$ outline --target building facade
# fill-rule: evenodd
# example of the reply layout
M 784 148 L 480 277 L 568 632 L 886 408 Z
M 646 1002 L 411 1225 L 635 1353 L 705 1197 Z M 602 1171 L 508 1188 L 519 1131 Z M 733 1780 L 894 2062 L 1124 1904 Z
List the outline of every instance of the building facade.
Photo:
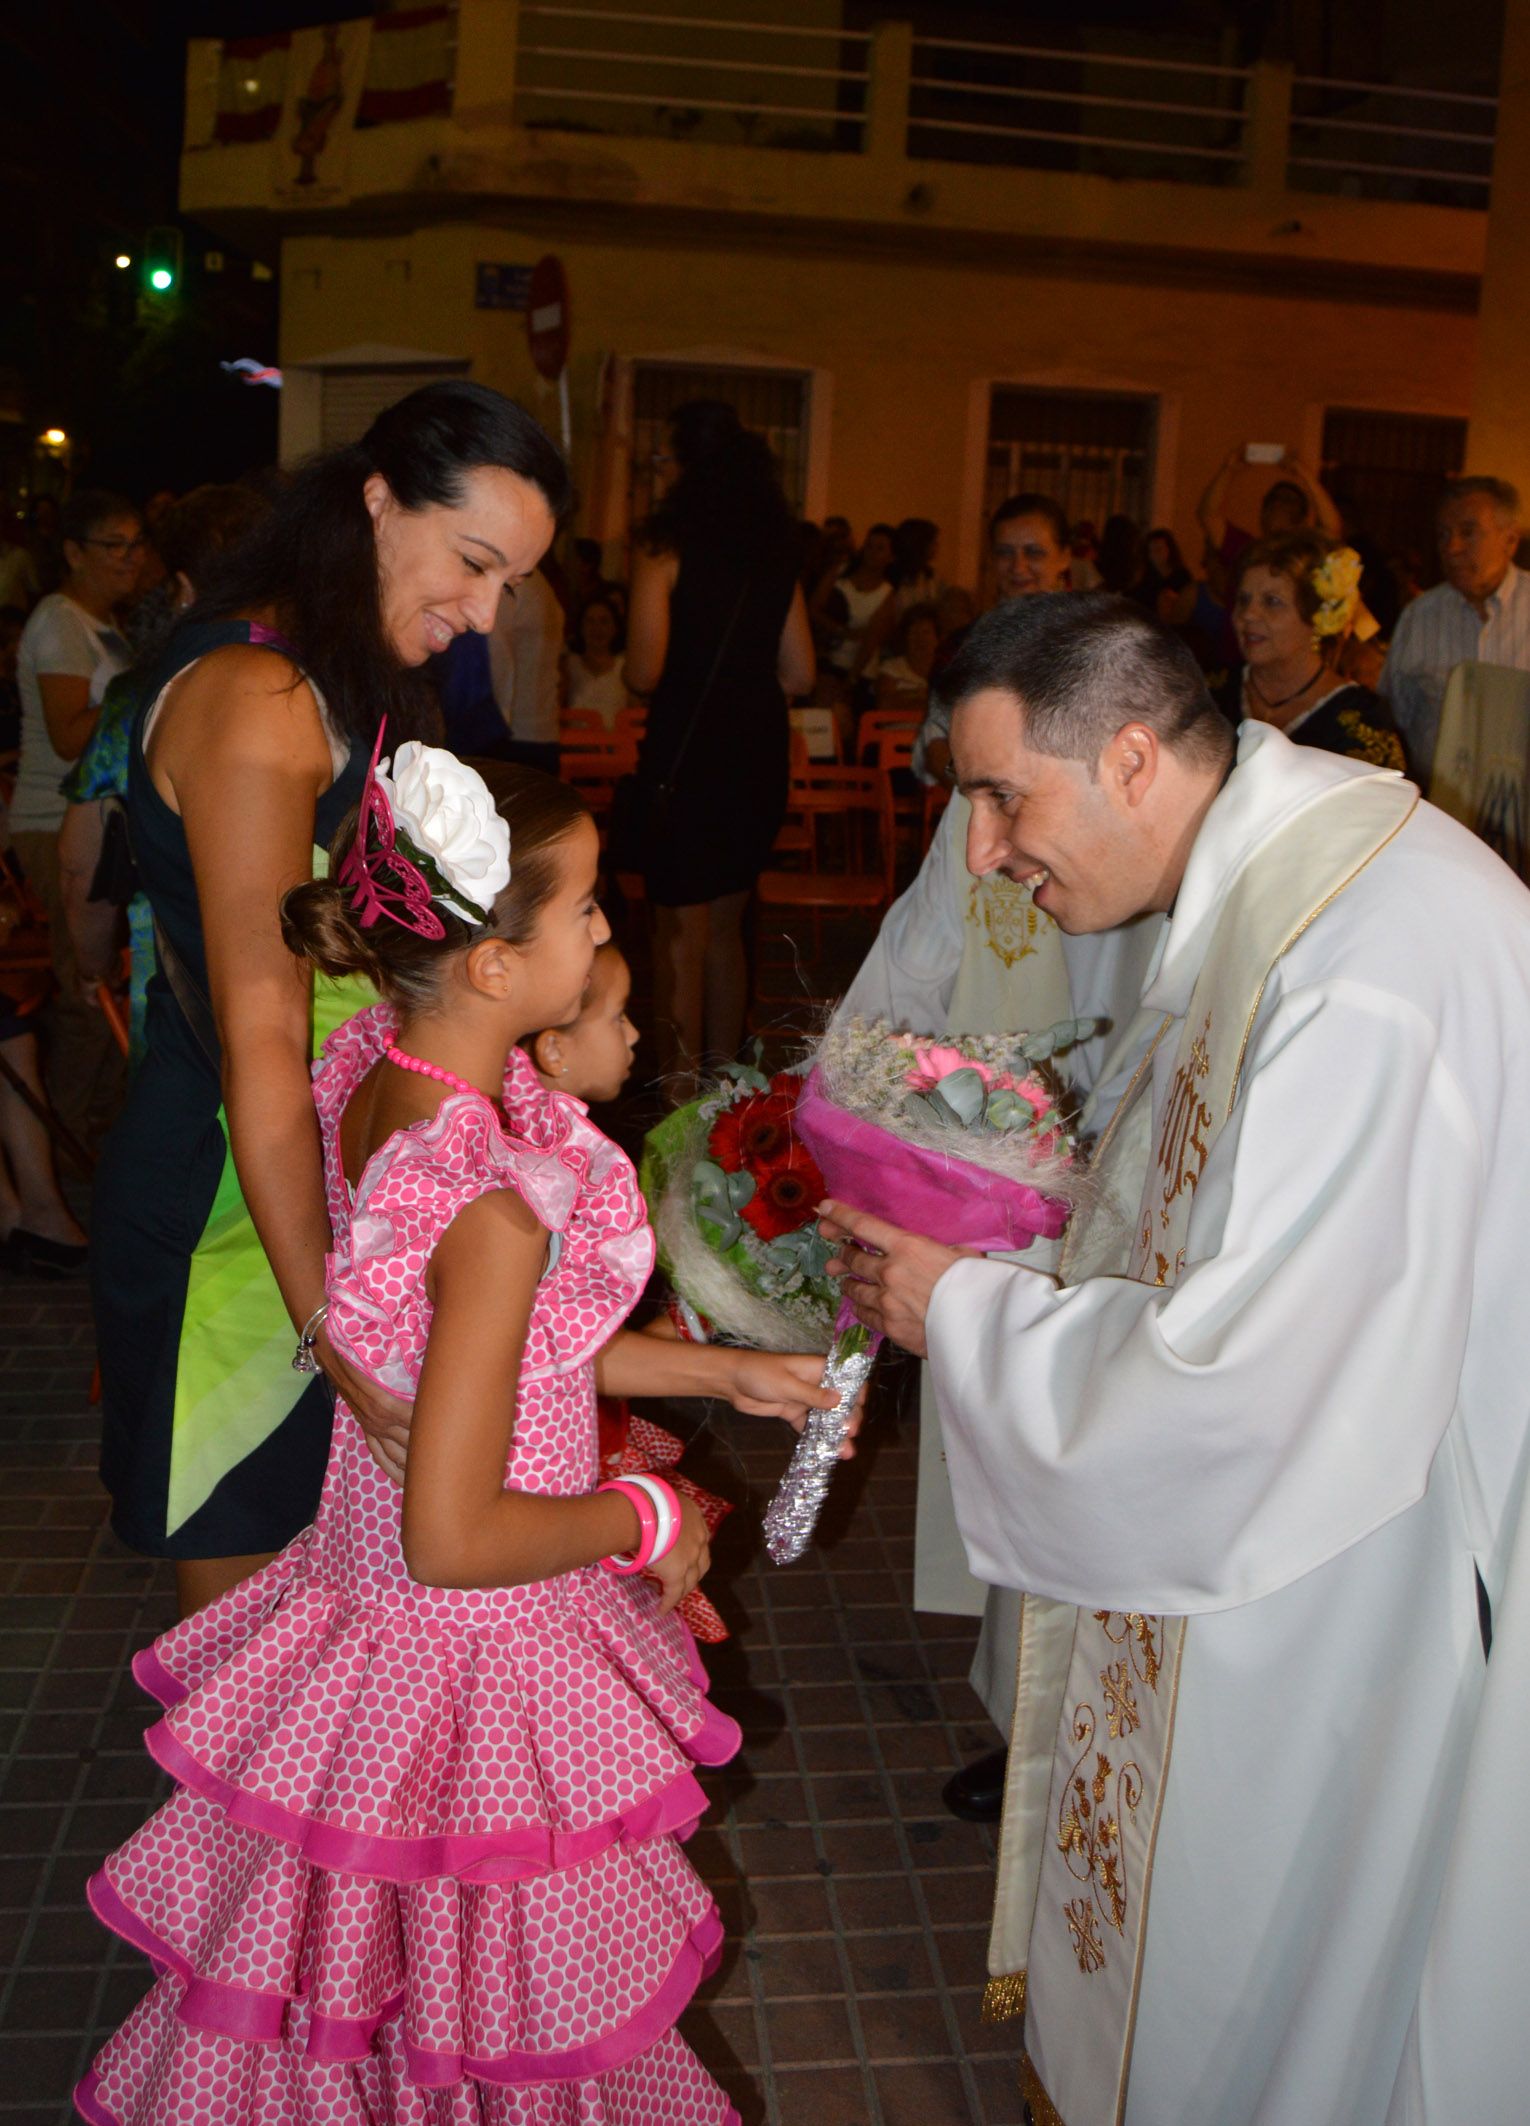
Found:
M 380 405 L 426 375 L 468 372 L 519 397 L 558 431 L 561 393 L 532 367 L 526 330 L 529 270 L 548 253 L 562 261 L 569 293 L 568 423 L 583 529 L 618 547 L 645 504 L 663 415 L 684 396 L 726 394 L 772 441 L 803 513 L 937 520 L 945 575 L 980 583 L 985 508 L 1019 484 L 1056 492 L 1072 515 L 1170 524 L 1195 552 L 1194 502 L 1230 448 L 1247 441 L 1283 446 L 1336 471 L 1394 544 L 1427 535 L 1427 494 L 1463 458 L 1472 404 L 1495 114 L 1493 96 L 1476 87 L 1327 83 L 1292 69 L 1107 33 L 1044 43 L 920 34 L 907 22 L 858 29 L 848 0 L 762 0 L 745 23 L 701 0 L 577 7 L 469 0 L 234 45 L 199 39 L 190 46 L 182 210 L 279 265 L 284 457 L 350 439 Z M 1270 470 L 1250 466 L 1231 499 L 1247 517 Z

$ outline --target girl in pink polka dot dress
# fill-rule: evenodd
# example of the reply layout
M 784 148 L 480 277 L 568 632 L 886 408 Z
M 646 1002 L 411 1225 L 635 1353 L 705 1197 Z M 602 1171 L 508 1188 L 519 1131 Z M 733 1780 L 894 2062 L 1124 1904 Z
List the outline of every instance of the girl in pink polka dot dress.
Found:
M 405 746 L 338 841 L 330 878 L 297 888 L 283 910 L 289 941 L 328 973 L 367 972 L 386 1000 L 340 1027 L 314 1070 L 335 1249 L 328 1264 L 328 1332 L 352 1363 L 413 1406 L 402 1488 L 341 1401 L 317 1520 L 269 1565 L 140 1653 L 134 1672 L 167 1709 L 146 1739 L 176 1791 L 90 1884 L 97 1916 L 153 1959 L 159 1980 L 99 2055 L 75 2102 L 94 2126 L 723 2126 L 737 2115 L 673 2027 L 722 1942 L 719 1914 L 680 1846 L 706 1807 L 693 1767 L 723 1763 L 739 1744 L 737 1726 L 712 1706 L 691 1635 L 672 1612 L 708 1566 L 705 1523 L 682 1497 L 678 1538 L 645 1578 L 606 1569 L 654 1539 L 627 1492 L 598 1488 L 596 1394 L 714 1394 L 801 1425 L 822 1361 L 638 1337 L 621 1327 L 649 1275 L 654 1247 L 631 1166 L 571 1097 L 543 1090 L 517 1040 L 573 1018 L 607 927 L 594 900 L 597 834 L 577 795 L 534 770 L 492 768 L 492 789 L 451 755 Z

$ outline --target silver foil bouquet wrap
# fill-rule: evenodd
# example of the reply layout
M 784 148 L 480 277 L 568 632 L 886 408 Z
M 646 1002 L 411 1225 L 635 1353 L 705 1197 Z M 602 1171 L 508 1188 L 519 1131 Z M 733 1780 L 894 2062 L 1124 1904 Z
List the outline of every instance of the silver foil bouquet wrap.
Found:
M 812 1538 L 856 1401 L 869 1377 L 882 1337 L 854 1320 L 838 1332 L 826 1362 L 823 1384 L 836 1398 L 832 1406 L 810 1413 L 798 1445 L 764 1516 L 763 1527 L 768 1554 L 776 1564 L 788 1564 L 800 1557 Z

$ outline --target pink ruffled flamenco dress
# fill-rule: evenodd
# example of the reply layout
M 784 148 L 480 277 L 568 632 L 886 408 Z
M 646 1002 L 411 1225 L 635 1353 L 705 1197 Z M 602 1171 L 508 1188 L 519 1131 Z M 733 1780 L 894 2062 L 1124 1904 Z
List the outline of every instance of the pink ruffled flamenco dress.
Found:
M 137 1679 L 167 1707 L 147 1745 L 178 1785 L 172 1798 L 103 1866 L 88 1893 L 98 1917 L 154 1960 L 159 1980 L 99 2055 L 75 2102 L 96 2126 L 736 2126 L 736 2113 L 673 2027 L 722 1942 L 715 1904 L 679 1847 L 707 1806 L 692 1766 L 725 1762 L 739 1746 L 738 1727 L 710 1705 L 693 1639 L 647 1584 L 592 1566 L 528 1586 L 463 1592 L 414 1584 L 401 1557 L 400 1490 L 374 1465 L 359 1427 L 342 1402 L 317 1520 L 268 1566 L 137 1656 Z M 391 1392 L 413 1395 L 430 1325 L 424 1271 L 437 1238 L 460 1208 L 488 1190 L 515 1187 L 555 1237 L 530 1324 L 507 1486 L 556 1497 L 587 1493 L 598 1480 L 593 1357 L 629 1313 L 651 1268 L 653 1242 L 631 1166 L 570 1097 L 544 1093 L 519 1055 L 507 1075 L 508 1136 L 486 1100 L 459 1094 L 377 1151 L 351 1201 L 336 1144 L 344 1104 L 397 1030 L 393 1012 L 377 1005 L 338 1030 L 315 1069 L 333 1231 L 329 1331 L 355 1362 Z

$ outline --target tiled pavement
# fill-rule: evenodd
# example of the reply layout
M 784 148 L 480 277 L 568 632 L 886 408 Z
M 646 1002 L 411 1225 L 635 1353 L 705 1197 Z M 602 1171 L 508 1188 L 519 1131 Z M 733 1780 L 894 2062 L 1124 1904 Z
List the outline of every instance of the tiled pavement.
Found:
M 690 1850 L 719 1896 L 730 1934 L 723 1965 L 685 2021 L 687 2036 L 734 2095 L 747 2126 L 1017 2126 L 1012 2034 L 979 2021 L 993 1839 L 944 1815 L 938 1789 L 951 1767 L 994 1741 L 966 1678 L 974 1628 L 958 1619 L 916 1616 L 910 1608 L 915 1442 L 894 1366 L 884 1372 L 863 1455 L 839 1473 L 819 1544 L 798 1567 L 774 1569 L 758 1549 L 757 1515 L 785 1458 L 785 1429 L 716 1413 L 685 1465 L 741 1506 L 721 1531 L 710 1587 L 736 1636 L 709 1654 L 718 1699 L 745 1727 L 743 1757 L 708 1781 L 717 1806 Z M 0 1289 L 0 1971 L 0 2126 L 60 2126 L 73 2078 L 146 1984 L 143 1962 L 100 1929 L 81 1902 L 85 1876 L 153 1805 L 161 1780 L 139 1744 L 150 1711 L 126 1669 L 131 1652 L 172 1619 L 165 1572 L 124 1551 L 105 1529 L 87 1390 L 92 1361 L 88 1312 L 81 1287 L 8 1282 Z M 678 1429 L 703 1417 L 690 1408 L 671 1414 Z
M 945 1815 L 938 1792 L 950 1769 L 997 1740 L 966 1680 L 975 1626 L 911 1610 L 916 1430 L 908 1369 L 883 1360 L 861 1456 L 839 1472 L 814 1550 L 795 1568 L 772 1568 L 758 1544 L 758 1518 L 791 1444 L 784 1427 L 690 1406 L 669 1413 L 676 1431 L 701 1429 L 684 1466 L 739 1507 L 720 1531 L 708 1586 L 735 1636 L 707 1654 L 717 1698 L 746 1732 L 741 1758 L 706 1779 L 716 1806 L 689 1850 L 717 1893 L 729 1929 L 725 1958 L 682 2026 L 752 2126 L 1021 2126 L 1014 2025 L 984 2026 L 979 2017 L 992 1874 L 993 1836 Z M 127 1672 L 130 1654 L 173 1619 L 166 1571 L 127 1552 L 107 1532 L 95 1465 L 91 1330 L 83 1287 L 6 1280 L 0 1293 L 0 2126 L 64 2126 L 69 2087 L 147 1983 L 144 1962 L 100 1928 L 82 1903 L 85 1877 L 155 1804 L 164 1784 L 139 1741 L 152 1712 Z M 859 940 L 845 939 L 847 969 L 859 959 Z

